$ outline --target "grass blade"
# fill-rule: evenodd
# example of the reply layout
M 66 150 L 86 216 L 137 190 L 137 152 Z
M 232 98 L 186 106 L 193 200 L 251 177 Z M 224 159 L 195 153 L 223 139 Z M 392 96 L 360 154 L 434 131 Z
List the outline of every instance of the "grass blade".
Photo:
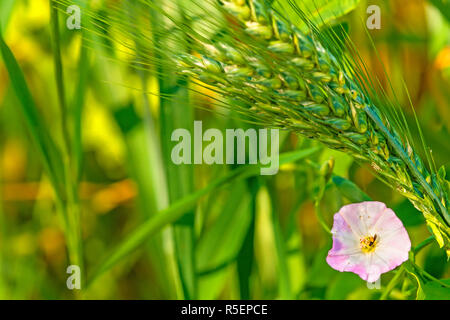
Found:
M 332 179 L 333 182 L 344 197 L 345 197 L 352 202 L 356 202 L 371 201 L 371 198 L 355 184 L 349 180 L 339 176 L 334 176 Z
M 60 152 L 47 130 L 47 127 L 38 111 L 26 82 L 24 75 L 19 65 L 10 49 L 4 40 L 0 31 L 0 48 L 6 68 L 10 77 L 11 85 L 19 100 L 19 106 L 24 116 L 32 138 L 38 149 L 43 165 L 50 180 L 54 188 L 55 194 L 61 202 L 63 198 L 62 188 L 64 184 L 64 174 L 62 170 L 62 160 L 60 156 Z
M 68 123 L 66 95 L 64 81 L 63 66 L 61 52 L 61 46 L 58 9 L 54 0 L 50 0 L 50 10 L 54 68 L 58 99 L 60 110 L 61 130 L 62 138 L 62 155 L 64 176 L 65 200 L 60 209 L 67 218 L 65 229 L 70 260 L 71 264 L 79 266 L 81 270 L 84 270 L 81 235 L 80 216 L 80 208 L 78 198 L 78 185 L 75 178 L 79 173 L 73 170 L 71 154 L 71 146 L 72 146 Z
M 189 93 L 184 79 L 179 79 L 172 67 L 166 67 L 160 66 L 158 78 L 161 96 L 160 101 L 161 109 L 161 139 L 162 153 L 164 161 L 167 164 L 165 168 L 169 195 L 169 201 L 172 203 L 191 193 L 194 188 L 193 181 L 194 174 L 192 165 L 175 165 L 171 160 L 171 149 L 174 143 L 171 140 L 171 135 L 174 130 L 180 128 L 184 128 L 191 129 L 193 121 L 193 113 L 191 105 L 189 103 Z M 185 299 L 196 299 L 195 253 L 194 228 L 195 216 L 194 207 L 190 212 L 184 216 L 182 221 L 174 226 L 173 233 L 177 262 L 184 296 Z M 156 12 L 152 12 L 155 45 L 161 50 L 171 45 L 172 38 L 161 38 L 160 33 L 164 22 Z M 187 41 L 178 41 L 176 46 L 182 51 L 186 51 Z M 176 6 L 176 11 L 183 16 L 182 7 L 177 1 Z M 157 2 L 163 9 L 164 5 L 163 2 Z M 172 95 L 171 99 L 164 98 L 168 95 Z
M 101 275 L 113 267 L 125 257 L 139 247 L 148 237 L 153 235 L 165 227 L 175 222 L 191 210 L 201 197 L 232 181 L 239 179 L 245 178 L 259 174 L 260 166 L 243 166 L 231 172 L 209 184 L 208 186 L 195 192 L 176 202 L 166 209 L 160 212 L 139 227 L 115 249 L 112 252 L 94 271 L 88 282 L 87 287 Z M 280 165 L 300 160 L 310 156 L 320 150 L 319 146 L 307 149 L 290 152 L 280 155 Z
M 82 136 L 82 119 L 83 111 L 87 90 L 88 78 L 90 70 L 89 56 L 87 48 L 85 46 L 85 35 L 83 35 L 82 46 L 80 50 L 80 56 L 78 65 L 80 72 L 75 94 L 72 110 L 73 110 L 74 133 L 72 141 L 72 147 L 75 164 L 75 178 L 78 183 L 81 178 L 83 163 Z
M 211 226 L 207 228 L 198 241 L 196 251 L 196 268 L 198 273 L 203 275 L 208 273 L 215 272 L 227 266 L 237 258 L 239 252 L 243 246 L 245 235 L 249 230 L 251 222 L 251 213 L 249 210 L 250 199 L 245 181 L 237 181 L 231 185 L 229 199 L 224 205 L 220 214 Z
M 249 211 L 250 218 L 249 227 L 245 236 L 243 244 L 238 256 L 237 263 L 240 293 L 240 299 L 246 300 L 251 299 L 250 291 L 251 285 L 251 274 L 254 263 L 254 249 L 255 227 L 257 194 L 260 187 L 257 178 L 253 177 L 248 180 L 249 189 L 251 196 L 251 201 Z
M 3 0 L 0 4 L 0 33 L 1 31 L 2 30 L 6 30 L 9 21 L 15 4 L 15 0 Z

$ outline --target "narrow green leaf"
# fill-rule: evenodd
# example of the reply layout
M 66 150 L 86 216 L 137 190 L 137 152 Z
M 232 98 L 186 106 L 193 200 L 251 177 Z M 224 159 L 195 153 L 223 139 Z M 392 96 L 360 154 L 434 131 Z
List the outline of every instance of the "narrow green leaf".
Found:
M 18 1 L 12 0 L 2 0 L 0 3 L 0 34 L 2 30 L 6 30 L 15 4 Z
M 426 297 L 425 293 L 423 289 L 424 283 L 423 285 L 423 280 L 420 275 L 417 274 L 414 267 L 412 263 L 408 262 L 404 263 L 405 269 L 412 279 L 416 281 L 417 287 L 416 296 L 416 300 L 424 300 Z
M 279 279 L 279 299 L 292 299 L 291 283 L 289 275 L 288 261 L 288 257 L 286 253 L 286 245 L 284 236 L 281 229 L 280 222 L 278 217 L 275 213 L 276 211 L 272 209 L 272 222 L 274 239 L 276 252 L 278 273 Z
M 0 31 L 0 48 L 6 68 L 10 77 L 11 85 L 15 92 L 19 101 L 19 106 L 25 118 L 28 129 L 41 157 L 45 170 L 53 185 L 56 195 L 60 200 L 63 199 L 62 193 L 62 189 L 64 182 L 63 162 L 60 156 L 60 152 L 47 130 L 47 126 L 44 122 L 35 104 L 26 82 L 25 77 L 19 65 L 10 49 L 5 42 Z
M 251 213 L 249 209 L 250 200 L 247 188 L 244 182 L 240 181 L 233 184 L 231 193 L 228 200 L 219 216 L 212 226 L 208 228 L 197 243 L 196 258 L 198 273 L 207 273 L 218 269 L 225 266 L 236 258 L 241 248 L 251 220 Z
M 302 30 L 307 30 L 307 26 L 299 14 L 298 7 L 303 11 L 301 12 L 307 14 L 306 18 L 312 22 L 315 26 L 319 27 L 330 24 L 332 22 L 354 10 L 361 0 L 275 0 L 273 6 L 284 15 L 297 25 L 297 27 Z
M 171 160 L 171 151 L 173 144 L 171 137 L 173 131 L 179 128 L 191 129 L 194 119 L 193 107 L 189 103 L 189 91 L 185 80 L 177 76 L 173 66 L 160 66 L 158 78 L 161 96 L 160 101 L 161 119 L 161 138 L 162 154 L 166 168 L 167 183 L 169 195 L 169 202 L 172 203 L 191 193 L 194 188 L 194 178 L 193 165 L 175 165 Z M 183 219 L 173 227 L 173 234 L 178 268 L 185 299 L 196 299 L 195 252 L 194 233 L 195 213 L 193 207 L 191 212 L 185 215 Z M 162 50 L 175 43 L 179 51 L 189 51 L 187 38 L 181 34 L 174 42 L 171 36 L 165 38 L 160 36 L 165 24 L 170 26 L 170 21 L 164 19 L 158 13 L 152 12 L 152 25 L 155 31 L 153 35 L 156 46 Z M 165 7 L 164 1 L 157 0 L 156 4 L 165 10 L 174 10 L 180 17 L 180 22 L 189 25 L 190 21 L 184 18 L 185 13 L 183 1 L 176 1 L 174 8 L 170 9 Z M 164 97 L 171 94 L 170 100 Z
M 357 185 L 350 181 L 342 177 L 338 176 L 334 176 L 332 179 L 333 182 L 336 186 L 343 196 L 352 202 L 357 202 L 370 201 L 371 199 L 368 195 L 361 190 Z
M 248 211 L 248 215 L 250 219 L 247 231 L 242 233 L 245 237 L 237 257 L 237 268 L 239 281 L 240 299 L 246 300 L 251 299 L 251 278 L 255 257 L 254 249 L 255 247 L 254 241 L 255 235 L 255 227 L 256 207 L 257 195 L 259 188 L 259 183 L 257 178 L 253 177 L 248 180 L 249 189 L 251 197 Z
M 78 64 L 79 74 L 78 82 L 75 90 L 72 111 L 73 115 L 74 131 L 72 143 L 72 147 L 75 159 L 76 182 L 80 182 L 81 177 L 83 157 L 82 142 L 82 118 L 87 89 L 88 78 L 90 70 L 89 55 L 88 50 L 85 46 L 87 41 L 83 33 L 83 41 L 80 51 L 80 56 Z
M 136 113 L 134 104 L 130 104 L 122 107 L 113 114 L 123 133 L 127 152 L 127 167 L 129 168 L 130 176 L 136 184 L 138 195 L 136 202 L 143 220 L 151 219 L 159 211 L 168 206 L 168 198 L 165 179 L 163 171 L 163 165 L 161 157 L 157 134 L 149 121 L 142 121 Z M 165 297 L 178 297 L 181 292 L 180 287 L 178 273 L 175 268 L 171 268 L 175 260 L 174 254 L 166 252 L 164 242 L 168 235 L 161 233 L 149 239 L 143 245 L 148 249 L 146 252 L 150 259 L 154 275 L 158 279 L 158 283 L 164 290 L 162 294 Z M 143 96 L 144 108 L 149 108 L 148 102 Z
M 244 166 L 230 172 L 224 176 L 214 181 L 204 188 L 197 191 L 174 203 L 168 208 L 158 213 L 153 217 L 141 225 L 116 248 L 107 257 L 92 274 L 88 286 L 99 276 L 113 267 L 126 256 L 135 250 L 150 236 L 156 233 L 168 225 L 177 221 L 193 208 L 199 199 L 210 192 L 225 185 L 230 182 L 256 175 L 260 174 L 260 165 Z M 280 155 L 280 165 L 296 161 L 310 156 L 320 150 L 320 146 L 307 149 L 295 151 Z

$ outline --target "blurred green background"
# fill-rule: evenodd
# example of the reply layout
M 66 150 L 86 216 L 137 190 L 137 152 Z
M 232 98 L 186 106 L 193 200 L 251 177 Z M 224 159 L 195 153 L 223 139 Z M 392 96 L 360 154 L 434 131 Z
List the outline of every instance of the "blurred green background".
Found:
M 178 222 L 147 238 L 144 243 L 109 269 L 81 294 L 68 290 L 66 268 L 70 263 L 67 238 L 70 231 L 65 230 L 49 177 L 44 168 L 36 144 L 19 107 L 18 94 L 13 90 L 4 62 L 0 62 L 0 299 L 69 299 L 80 297 L 101 299 L 378 299 L 383 290 L 369 289 L 357 275 L 337 272 L 326 264 L 325 257 L 331 246 L 331 238 L 319 225 L 317 209 L 331 226 L 333 214 L 344 204 L 365 199 L 367 194 L 371 199 L 384 202 L 398 214 L 407 228 L 414 246 L 430 235 L 419 212 L 404 198 L 376 179 L 367 167 L 358 165 L 347 155 L 327 149 L 314 142 L 286 132 L 281 133 L 281 153 L 296 150 L 311 150 L 311 154 L 297 161 L 284 164 L 276 176 L 251 175 L 232 179 L 223 187 L 212 189 Z M 238 167 L 213 165 L 176 166 L 170 161 L 171 132 L 178 127 L 190 128 L 195 120 L 203 120 L 203 128 L 250 128 L 231 111 L 220 115 L 213 100 L 177 86 L 175 75 L 169 71 L 158 76 L 150 72 L 133 68 L 128 56 L 110 46 L 102 46 L 99 41 L 88 42 L 83 50 L 82 32 L 65 28 L 65 14 L 60 12 L 60 35 L 67 109 L 65 125 L 61 120 L 54 66 L 54 45 L 51 34 L 49 0 L 1 0 L 0 5 L 0 23 L 5 40 L 21 67 L 46 130 L 61 151 L 68 145 L 63 132 L 69 132 L 69 177 L 76 194 L 67 207 L 81 216 L 79 224 L 83 278 L 95 269 L 102 259 L 138 227 L 178 200 L 210 185 L 212 181 Z M 445 165 L 449 172 L 450 142 L 450 4 L 446 1 L 369 1 L 382 7 L 382 29 L 370 31 L 399 102 L 404 108 L 414 136 L 419 137 L 403 86 L 405 80 L 427 141 L 432 150 L 437 166 Z M 367 1 L 361 1 L 356 10 L 341 19 L 367 64 L 385 87 L 389 86 L 383 67 L 371 46 L 361 22 L 367 18 Z M 417 264 L 436 278 L 450 278 L 450 269 L 444 252 L 434 242 L 417 255 Z M 393 299 L 414 299 L 417 285 L 413 279 L 407 278 L 388 295 Z M 324 177 L 319 168 L 331 158 L 335 159 L 334 178 L 326 184 L 323 198 L 319 192 Z M 93 1 L 91 10 L 100 14 L 107 5 L 122 5 L 122 1 Z M 385 288 L 393 276 L 392 272 L 382 276 L 381 289 Z M 176 98 L 169 100 L 159 97 L 168 91 Z

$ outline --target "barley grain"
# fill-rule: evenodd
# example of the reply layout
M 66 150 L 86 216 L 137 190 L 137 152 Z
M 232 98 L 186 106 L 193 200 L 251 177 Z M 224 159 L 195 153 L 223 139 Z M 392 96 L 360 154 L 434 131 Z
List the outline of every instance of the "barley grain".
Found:
M 261 0 L 229 0 L 222 2 L 223 7 L 235 20 L 229 19 L 234 35 L 223 41 L 207 43 L 201 42 L 198 51 L 202 54 L 202 58 L 192 55 L 183 55 L 180 60 L 182 71 L 203 82 L 216 87 L 223 94 L 252 105 L 248 112 L 268 125 L 295 131 L 307 137 L 317 139 L 331 148 L 347 152 L 360 161 L 369 163 L 382 178 L 411 201 L 417 209 L 422 212 L 441 247 L 450 248 L 450 221 L 447 211 L 449 205 L 447 191 L 442 185 L 448 182 L 427 170 L 405 136 L 401 136 L 387 118 L 370 100 L 332 54 L 326 50 L 312 33 L 304 34 L 281 18 Z

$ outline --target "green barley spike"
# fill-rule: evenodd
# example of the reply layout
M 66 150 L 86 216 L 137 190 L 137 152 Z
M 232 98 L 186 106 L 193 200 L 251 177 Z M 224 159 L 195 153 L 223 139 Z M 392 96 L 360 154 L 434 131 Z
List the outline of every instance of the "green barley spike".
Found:
M 340 66 L 332 55 L 315 38 L 312 34 L 304 34 L 281 18 L 267 6 L 264 0 L 222 0 L 221 3 L 226 12 L 237 20 L 239 27 L 236 34 L 220 43 L 205 43 L 199 40 L 201 45 L 198 49 L 205 57 L 200 65 L 195 58 L 189 59 L 183 58 L 183 72 L 216 87 L 222 94 L 234 97 L 237 92 L 242 93 L 241 97 L 251 105 L 252 115 L 259 118 L 269 126 L 277 126 L 300 133 L 308 137 L 317 139 L 331 148 L 341 150 L 352 155 L 357 159 L 369 163 L 381 177 L 411 201 L 425 216 L 434 233 L 439 232 L 436 238 L 443 239 L 440 245 L 450 252 L 450 220 L 447 210 L 449 206 L 445 190 L 430 175 L 417 155 L 412 150 L 405 147 L 405 137 L 401 137 L 391 126 L 359 88 L 358 84 Z M 218 81 L 214 78 L 227 80 Z

